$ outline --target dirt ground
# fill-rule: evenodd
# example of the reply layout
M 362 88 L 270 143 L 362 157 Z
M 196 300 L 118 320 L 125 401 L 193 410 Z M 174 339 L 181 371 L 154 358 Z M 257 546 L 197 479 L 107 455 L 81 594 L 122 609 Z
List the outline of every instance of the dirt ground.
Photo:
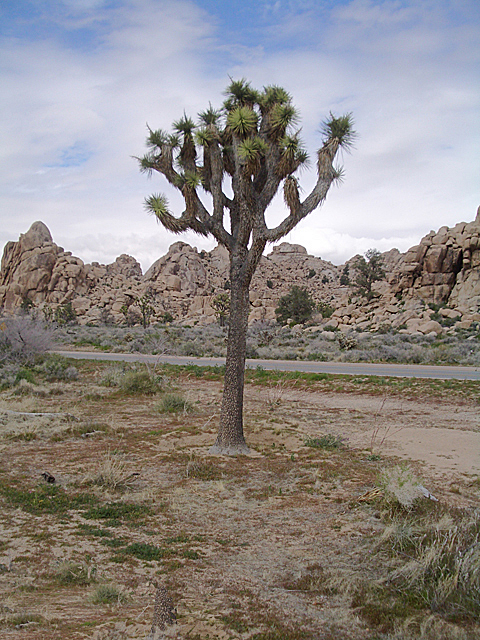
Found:
M 155 583 L 165 585 L 177 610 L 177 624 L 167 627 L 166 636 L 193 640 L 254 638 L 258 640 L 393 638 L 399 627 L 396 622 L 378 624 L 363 615 L 357 599 L 361 585 L 384 579 L 388 571 L 387 560 L 375 551 L 386 526 L 378 502 L 365 498 L 375 487 L 381 470 L 405 463 L 440 503 L 466 509 L 478 506 L 480 494 L 480 415 L 478 399 L 465 393 L 424 394 L 333 386 L 287 381 L 245 386 L 245 433 L 252 455 L 229 459 L 207 455 L 215 439 L 222 389 L 221 380 L 169 373 L 168 388 L 189 401 L 188 411 L 164 414 L 157 409 L 162 396 L 128 395 L 99 384 L 107 365 L 83 362 L 76 382 L 23 385 L 21 392 L 9 390 L 0 393 L 0 638 L 48 640 L 82 638 L 119 640 L 148 637 L 152 623 Z M 325 450 L 305 443 L 329 433 L 346 446 Z M 95 603 L 93 597 L 101 585 L 114 585 L 118 594 L 109 601 Z M 60 579 L 64 566 L 76 567 L 72 580 Z M 55 477 L 55 485 L 48 485 L 40 475 L 46 471 Z M 82 582 L 77 575 L 82 568 L 88 575 Z M 55 506 L 63 495 L 69 504 Z M 117 507 L 129 504 L 131 514 Z M 55 486 L 56 495 L 44 493 Z

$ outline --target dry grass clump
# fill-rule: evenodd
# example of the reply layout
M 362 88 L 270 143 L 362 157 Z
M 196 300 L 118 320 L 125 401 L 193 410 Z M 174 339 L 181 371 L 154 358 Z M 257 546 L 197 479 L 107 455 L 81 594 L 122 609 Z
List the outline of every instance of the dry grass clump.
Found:
M 160 402 L 156 405 L 155 409 L 161 413 L 180 413 L 186 414 L 192 411 L 193 405 L 179 394 L 175 393 L 171 393 L 165 395 Z
M 389 578 L 394 587 L 417 598 L 434 612 L 438 612 L 448 620 L 478 620 L 480 616 L 480 510 L 472 512 L 466 512 L 454 518 L 447 514 L 430 523 L 426 522 L 422 528 L 417 526 L 417 531 L 409 536 L 409 555 L 411 560 L 394 571 Z M 396 530 L 385 541 L 396 540 Z
M 399 465 L 389 469 L 384 469 L 380 477 L 379 482 L 380 487 L 383 491 L 386 502 L 390 505 L 394 505 L 398 504 L 407 509 L 411 509 L 417 500 L 425 498 L 424 490 L 420 482 L 409 467 L 404 465 Z
M 39 439 L 47 439 L 56 440 L 63 439 L 72 428 L 71 423 L 72 417 L 68 414 L 51 414 L 47 413 L 45 414 L 26 411 L 14 411 L 0 408 L 0 424 L 2 437 L 9 440 L 18 441 L 29 441 Z
M 128 470 L 125 461 L 108 451 L 99 462 L 95 471 L 86 477 L 84 482 L 88 484 L 92 484 L 116 491 L 125 490 L 133 483 L 138 474 Z
M 77 585 L 78 586 L 84 586 L 89 584 L 95 580 L 96 568 L 85 564 L 71 561 L 64 561 L 59 564 L 55 572 L 55 580 L 62 585 L 67 586 Z
M 138 368 L 134 366 L 124 365 L 122 366 L 116 365 L 109 368 L 102 377 L 100 384 L 109 387 L 116 387 L 119 391 L 129 395 L 142 394 L 149 395 L 153 395 L 163 390 L 164 382 L 162 378 L 154 372 L 145 367 L 143 368 Z
M 205 481 L 214 480 L 218 480 L 222 475 L 221 471 L 218 468 L 215 463 L 206 459 L 197 460 L 193 458 L 187 463 L 186 474 L 186 478 L 194 478 Z
M 115 584 L 110 584 L 106 583 L 98 585 L 94 591 L 90 595 L 89 600 L 94 604 L 121 604 L 127 602 L 128 596 L 122 588 Z

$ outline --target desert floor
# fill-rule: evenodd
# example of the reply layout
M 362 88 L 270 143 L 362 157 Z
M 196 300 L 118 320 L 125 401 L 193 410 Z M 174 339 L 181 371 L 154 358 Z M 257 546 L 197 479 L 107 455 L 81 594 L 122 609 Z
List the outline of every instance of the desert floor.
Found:
M 459 515 L 478 506 L 480 495 L 480 384 L 475 382 L 370 379 L 341 376 L 298 378 L 252 371 L 245 390 L 245 433 L 252 455 L 235 458 L 212 457 L 208 453 L 216 434 L 222 389 L 221 375 L 214 371 L 161 369 L 163 392 L 149 395 L 102 384 L 113 365 L 96 362 L 75 362 L 79 376 L 70 382 L 27 382 L 0 393 L 0 638 L 43 640 L 147 638 L 152 623 L 155 583 L 165 585 L 177 610 L 177 623 L 166 629 L 167 638 L 287 640 L 291 639 L 468 638 L 480 637 L 474 620 L 455 618 L 405 597 L 391 586 L 387 577 L 402 561 L 401 553 L 389 551 L 386 532 L 396 518 L 412 518 L 416 507 L 402 515 L 377 486 L 383 472 L 399 467 L 416 478 L 439 502 L 423 497 L 418 519 L 441 509 Z M 173 392 L 186 403 L 170 414 L 161 402 Z M 44 482 L 43 471 L 55 476 L 55 484 Z M 324 435 L 331 448 L 315 446 Z

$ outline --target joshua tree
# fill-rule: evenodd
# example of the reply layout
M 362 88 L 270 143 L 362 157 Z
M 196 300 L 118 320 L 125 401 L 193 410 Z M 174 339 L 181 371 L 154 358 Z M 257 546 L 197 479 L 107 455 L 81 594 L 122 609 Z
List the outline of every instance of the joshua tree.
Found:
M 230 295 L 226 292 L 221 292 L 212 300 L 211 305 L 213 307 L 216 316 L 219 321 L 219 326 L 224 327 L 225 326 L 229 315 L 230 309 Z
M 332 166 L 339 147 L 349 148 L 354 138 L 351 114 L 336 117 L 331 114 L 322 127 L 324 143 L 317 153 L 317 181 L 311 193 L 301 202 L 296 171 L 308 161 L 296 127 L 298 116 L 289 94 L 279 86 L 269 86 L 260 91 L 255 91 L 245 79 L 231 82 L 226 91 L 226 99 L 221 110 L 210 108 L 199 114 L 198 124 L 185 115 L 173 124 L 174 134 L 149 129 L 147 144 L 149 151 L 140 161 L 141 170 L 149 174 L 156 170 L 181 192 L 185 202 L 185 211 L 177 218 L 170 212 L 167 199 L 162 195 L 152 195 L 145 200 L 146 209 L 169 231 L 181 233 L 189 229 L 202 236 L 212 236 L 229 251 L 230 263 L 231 300 L 224 388 L 219 431 L 212 452 L 232 455 L 249 452 L 243 435 L 243 398 L 250 283 L 266 245 L 284 237 L 303 219 L 323 202 L 332 183 L 341 177 L 341 170 Z M 268 229 L 265 218 L 265 211 L 282 185 L 288 214 L 279 225 Z M 223 190 L 228 179 L 232 190 Z

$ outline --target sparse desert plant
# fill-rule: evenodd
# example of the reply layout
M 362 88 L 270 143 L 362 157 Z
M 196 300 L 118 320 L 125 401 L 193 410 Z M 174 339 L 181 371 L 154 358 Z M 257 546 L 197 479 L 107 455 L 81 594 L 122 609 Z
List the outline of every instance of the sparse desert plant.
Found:
M 147 369 L 143 371 L 132 371 L 128 372 L 121 378 L 119 386 L 122 391 L 127 394 L 148 394 L 152 395 L 161 390 L 161 380 L 156 376 L 151 374 Z
M 356 271 L 355 280 L 355 286 L 358 292 L 369 300 L 373 297 L 372 284 L 385 278 L 384 264 L 382 255 L 377 249 L 370 249 L 366 252 L 365 257 L 361 256 L 356 259 L 354 263 L 354 267 Z
M 55 577 L 56 581 L 65 586 L 77 585 L 82 586 L 90 584 L 95 578 L 96 572 L 96 568 L 85 564 L 71 561 L 64 561 L 59 564 L 55 571 Z
M 181 412 L 186 413 L 190 412 L 193 408 L 192 404 L 180 395 L 175 393 L 166 394 L 162 399 L 156 406 L 156 410 L 162 413 L 177 413 Z
M 170 555 L 168 550 L 147 543 L 139 542 L 135 542 L 121 550 L 121 554 L 130 555 L 145 561 L 158 561 Z
M 124 461 L 118 457 L 108 452 L 99 463 L 96 470 L 91 477 L 87 478 L 87 482 L 113 490 L 126 489 L 135 479 L 138 474 L 129 472 Z
M 275 385 L 268 389 L 268 407 L 272 410 L 279 406 L 287 389 L 291 386 L 291 382 L 287 378 L 283 378 L 276 381 Z
M 99 584 L 89 597 L 90 601 L 94 604 L 120 604 L 125 603 L 128 597 L 124 590 L 115 584 L 105 583 L 107 584 Z
M 12 627 L 22 629 L 20 628 L 25 627 L 33 623 L 42 624 L 45 620 L 42 615 L 31 612 L 23 612 L 11 614 L 5 617 L 5 622 L 6 626 L 12 628 Z
M 310 319 L 315 308 L 315 303 L 306 289 L 294 285 L 290 290 L 288 294 L 280 298 L 278 306 L 275 311 L 279 323 L 285 325 L 290 318 L 296 323 L 302 323 Z
M 412 508 L 417 500 L 425 497 L 424 490 L 419 480 L 408 465 L 398 465 L 389 469 L 384 469 L 379 478 L 378 484 L 383 491 L 386 502 L 391 505 L 400 505 L 407 510 Z
M 437 520 L 418 520 L 408 540 L 408 562 L 390 573 L 389 580 L 392 585 L 407 597 L 414 598 L 448 620 L 455 621 L 467 620 L 474 621 L 480 618 L 480 510 L 457 513 L 445 513 Z M 384 543 L 394 551 L 398 548 L 399 524 L 405 529 L 405 523 L 397 523 L 396 529 L 383 536 Z
M 320 301 L 317 305 L 317 309 L 321 314 L 323 318 L 330 318 L 335 310 L 333 306 L 332 306 L 328 303 L 324 301 Z
M 207 459 L 198 460 L 198 459 L 193 458 L 187 463 L 186 472 L 186 478 L 194 478 L 205 481 L 212 480 L 218 480 L 221 476 L 221 472 L 213 462 Z
M 353 349 L 357 347 L 357 340 L 352 336 L 346 335 L 340 332 L 338 332 L 336 336 L 340 349 L 346 351 Z
M 329 450 L 341 450 L 346 448 L 347 444 L 346 445 L 347 439 L 341 436 L 329 433 L 330 434 L 325 434 L 319 437 L 309 438 L 305 439 L 304 444 L 309 447 L 322 449 Z
M 45 375 L 46 379 L 50 382 L 55 381 L 72 381 L 78 379 L 78 371 L 76 367 L 72 365 L 67 359 L 57 354 L 50 354 L 44 357 L 42 363 L 38 366 L 38 370 Z
M 140 369 L 123 366 L 111 366 L 105 373 L 101 380 L 101 384 L 108 387 L 118 387 L 123 393 L 131 395 L 138 394 L 147 394 L 152 395 L 162 390 L 163 382 L 162 378 L 153 371 L 145 367 Z
M 25 363 L 33 363 L 36 357 L 40 354 L 44 353 L 53 346 L 53 331 L 46 324 L 29 315 L 19 315 L 0 319 L 0 363 L 10 362 Z

